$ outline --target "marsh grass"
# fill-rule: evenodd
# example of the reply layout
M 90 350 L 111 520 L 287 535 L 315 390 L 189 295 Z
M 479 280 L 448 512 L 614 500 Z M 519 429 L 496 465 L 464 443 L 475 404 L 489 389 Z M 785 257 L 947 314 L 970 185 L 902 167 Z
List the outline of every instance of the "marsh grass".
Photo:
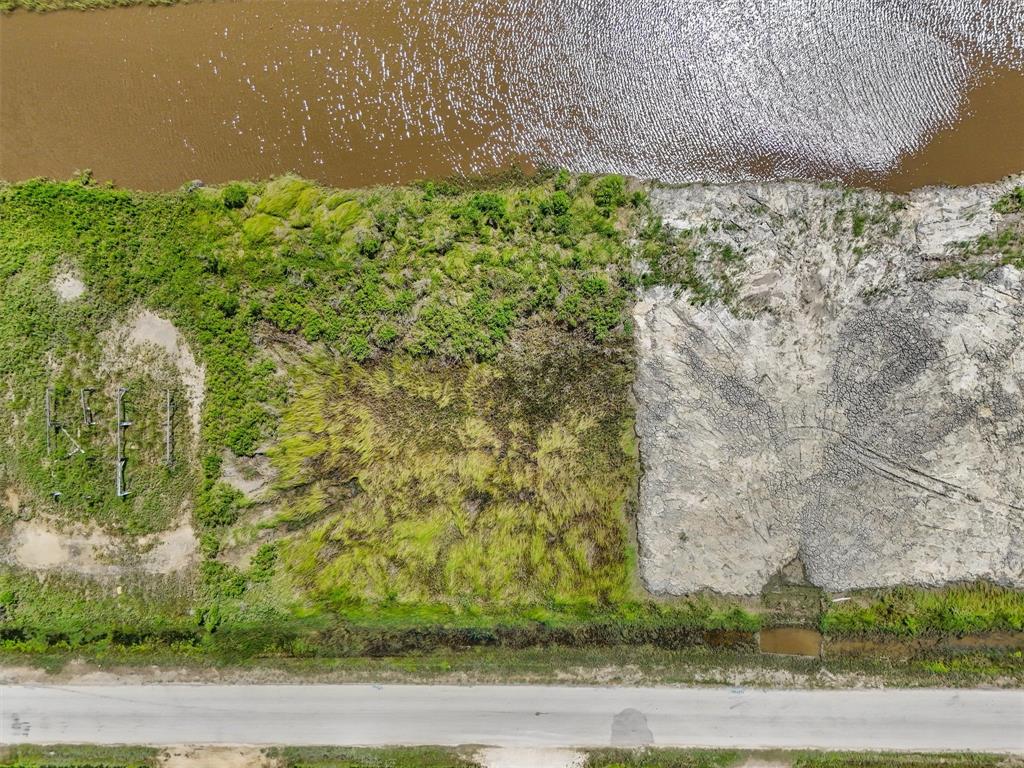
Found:
M 628 590 L 625 517 L 636 472 L 635 458 L 623 449 L 623 438 L 633 430 L 627 390 L 631 371 L 628 350 L 598 347 L 571 333 L 527 333 L 495 362 L 452 367 L 404 357 L 371 368 L 355 365 L 296 375 L 297 395 L 282 417 L 279 442 L 272 453 L 283 487 L 302 488 L 282 511 L 281 522 L 289 526 L 310 525 L 304 535 L 289 537 L 281 553 L 286 567 L 323 599 L 342 607 L 365 600 L 396 602 L 462 601 L 498 604 L 565 604 L 581 600 L 603 605 L 623 601 Z
M 821 628 L 826 633 L 841 635 L 869 634 L 892 635 L 911 637 L 930 634 L 944 634 L 963 635 L 973 633 L 997 631 L 1024 632 L 1024 592 L 982 582 L 929 590 L 904 587 L 885 590 L 871 590 L 860 593 L 848 602 L 830 604 L 821 617 Z
M 160 750 L 152 747 L 132 746 L 54 745 L 21 745 L 17 746 L 0 746 L 0 768 L 157 768 Z
M 207 371 L 200 444 L 180 446 L 189 459 L 162 484 L 138 474 L 135 516 L 101 484 L 112 477 L 109 432 L 87 445 L 81 494 L 50 510 L 57 519 L 88 519 L 120 534 L 162 529 L 181 507 L 191 507 L 205 558 L 188 589 L 160 596 L 129 584 L 118 597 L 99 585 L 55 577 L 39 589 L 29 574 L 4 573 L 5 642 L 18 650 L 132 646 L 140 651 L 168 641 L 185 653 L 208 652 L 231 656 L 307 653 L 311 645 L 336 654 L 403 652 L 458 644 L 613 643 L 629 635 L 669 643 L 692 642 L 692 629 L 757 625 L 756 617 L 733 605 L 721 610 L 699 600 L 674 609 L 634 602 L 630 584 L 632 558 L 627 529 L 637 464 L 628 391 L 633 367 L 628 311 L 633 282 L 626 239 L 632 207 L 622 178 L 577 178 L 562 174 L 477 184 L 429 183 L 413 187 L 331 191 L 294 177 L 164 194 L 136 193 L 95 185 L 88 175 L 68 182 L 32 181 L 0 188 L 0 381 L 12 395 L 0 432 L 5 478 L 27 502 L 19 514 L 38 512 L 53 482 L 40 458 L 40 383 L 54 379 L 63 399 L 99 370 L 106 334 L 142 306 L 172 320 Z M 249 502 L 220 479 L 223 451 L 246 455 L 267 444 L 280 475 L 267 503 L 280 503 L 272 528 L 274 553 L 244 569 L 218 558 Z M 136 366 L 123 373 L 138 398 L 139 465 L 157 467 L 156 411 L 143 399 L 164 383 Z M 87 292 L 72 304 L 58 304 L 49 282 L 64 263 L 81 275 Z

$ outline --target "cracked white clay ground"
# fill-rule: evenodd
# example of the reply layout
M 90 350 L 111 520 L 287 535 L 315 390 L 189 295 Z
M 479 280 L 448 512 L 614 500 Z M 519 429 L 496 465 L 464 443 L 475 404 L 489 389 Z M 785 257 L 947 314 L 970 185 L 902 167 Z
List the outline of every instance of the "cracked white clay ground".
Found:
M 702 186 L 656 191 L 656 203 L 671 225 L 683 229 L 711 228 L 708 238 L 747 253 L 737 305 L 760 310 L 740 317 L 719 303 L 699 308 L 665 288 L 649 290 L 635 310 L 639 355 L 636 390 L 643 473 L 638 524 L 643 579 L 654 593 L 677 594 L 707 589 L 752 595 L 794 557 L 802 558 L 811 582 L 830 590 L 985 579 L 1020 587 L 1024 578 L 1024 275 L 1007 266 L 980 280 L 923 280 L 927 262 L 956 243 L 995 229 L 999 219 L 991 204 L 1013 184 L 954 190 L 923 190 L 894 207 L 879 231 L 855 236 L 835 224 L 840 212 L 893 200 L 873 193 L 853 193 L 802 184 Z

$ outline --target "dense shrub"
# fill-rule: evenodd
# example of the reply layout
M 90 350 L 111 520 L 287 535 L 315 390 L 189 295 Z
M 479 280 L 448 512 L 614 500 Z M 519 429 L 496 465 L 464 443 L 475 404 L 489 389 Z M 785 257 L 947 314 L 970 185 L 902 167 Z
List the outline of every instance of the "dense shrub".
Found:
M 222 192 L 222 199 L 225 207 L 229 209 L 235 209 L 242 208 L 248 200 L 248 190 L 242 184 L 234 183 L 226 186 Z

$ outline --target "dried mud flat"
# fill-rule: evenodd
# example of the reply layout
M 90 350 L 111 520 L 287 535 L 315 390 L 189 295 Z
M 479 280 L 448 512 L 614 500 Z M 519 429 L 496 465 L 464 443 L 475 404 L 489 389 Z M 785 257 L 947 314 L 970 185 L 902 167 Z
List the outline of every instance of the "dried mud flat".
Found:
M 196 536 L 188 521 L 166 531 L 124 540 L 113 536 L 97 528 L 80 524 L 60 526 L 54 521 L 40 516 L 27 521 L 15 520 L 9 537 L 0 542 L 0 563 L 10 563 L 29 571 L 41 572 L 64 571 L 91 577 L 119 577 L 133 570 L 145 574 L 176 574 L 193 568 L 198 558 Z
M 1007 265 L 980 279 L 928 279 L 937 264 L 962 242 L 995 232 L 1002 218 L 991 205 L 1022 179 L 978 187 L 922 190 L 905 198 L 798 183 L 698 186 L 655 190 L 654 204 L 672 228 L 706 232 L 697 239 L 744 255 L 735 301 L 694 307 L 686 296 L 661 287 L 648 291 L 635 308 L 639 356 L 636 392 L 643 473 L 638 522 L 642 578 L 656 594 L 681 594 L 703 589 L 754 595 L 782 568 L 799 557 L 811 582 L 829 590 L 984 579 L 1024 587 L 1024 274 Z

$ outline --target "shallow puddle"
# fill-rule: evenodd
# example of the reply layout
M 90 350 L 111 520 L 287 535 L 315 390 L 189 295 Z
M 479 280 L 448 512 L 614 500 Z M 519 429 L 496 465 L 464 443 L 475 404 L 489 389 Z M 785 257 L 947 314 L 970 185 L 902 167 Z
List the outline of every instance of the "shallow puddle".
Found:
M 760 649 L 762 653 L 808 656 L 819 656 L 821 652 L 822 635 L 817 631 L 805 628 L 783 627 L 781 628 L 762 629 L 759 634 Z
M 19 12 L 0 18 L 0 175 L 10 181 L 40 175 L 63 177 L 89 167 L 98 178 L 146 189 L 173 188 L 196 177 L 212 183 L 292 171 L 344 187 L 550 164 L 580 171 L 616 171 L 670 182 L 785 177 L 831 178 L 898 189 L 930 183 L 967 183 L 995 179 L 1024 167 L 1024 41 L 1017 0 L 988 0 L 983 11 L 932 0 L 845 0 L 833 3 L 703 3 L 698 0 L 645 0 L 612 4 L 599 0 L 220 0 L 167 7 L 42 14 Z

